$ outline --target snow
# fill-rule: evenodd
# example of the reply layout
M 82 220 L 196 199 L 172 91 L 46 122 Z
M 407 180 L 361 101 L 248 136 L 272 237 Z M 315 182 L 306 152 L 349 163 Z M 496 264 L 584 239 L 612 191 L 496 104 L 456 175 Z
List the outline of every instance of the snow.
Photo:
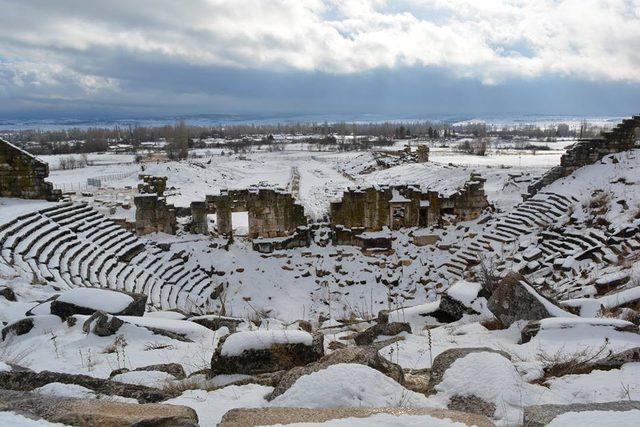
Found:
M 0 225 L 15 219 L 20 216 L 39 210 L 54 206 L 56 205 L 56 203 L 43 201 L 44 200 L 29 200 L 13 198 L 0 198 Z
M 259 330 L 257 331 L 241 331 L 228 336 L 223 345 L 221 351 L 221 356 L 238 356 L 246 350 L 256 350 L 267 349 L 276 344 L 296 344 L 300 343 L 311 347 L 313 339 L 312 335 L 305 331 L 293 330 Z
M 596 411 L 570 412 L 562 414 L 553 419 L 548 425 L 550 427 L 571 427 L 575 426 L 588 427 L 628 427 L 637 426 L 640 419 L 640 410 L 635 409 L 627 411 Z
M 346 187 L 421 182 L 423 186 L 445 192 L 455 191 L 475 169 L 486 179 L 485 190 L 496 211 L 485 215 L 486 224 L 469 220 L 452 226 L 381 231 L 364 236 L 392 238 L 393 253 L 364 254 L 359 248 L 313 242 L 310 247 L 263 254 L 254 252 L 249 240 L 239 238 L 224 251 L 225 238 L 191 235 L 151 235 L 140 238 L 153 252 L 161 242 L 169 248 L 160 252 L 160 265 L 179 255 L 188 271 L 205 270 L 212 278 L 213 286 L 224 285 L 224 309 L 208 295 L 213 288 L 202 287 L 201 295 L 194 297 L 204 305 L 195 309 L 183 293 L 180 301 L 162 304 L 162 309 L 181 308 L 203 317 L 215 317 L 217 312 L 243 321 L 225 343 L 222 354 L 237 355 L 249 348 L 266 348 L 277 342 L 313 343 L 310 333 L 295 330 L 295 321 L 303 319 L 326 327 L 325 343 L 342 339 L 372 323 L 345 326 L 344 319 L 369 320 L 381 309 L 390 309 L 390 320 L 410 322 L 413 333 L 379 351 L 382 356 L 406 369 L 430 368 L 434 358 L 447 349 L 485 346 L 512 354 L 512 361 L 485 352 L 456 360 L 435 396 L 416 395 L 378 372 L 359 365 L 339 365 L 302 377 L 274 403 L 264 400 L 271 387 L 228 385 L 247 376 L 226 374 L 208 380 L 201 374 L 186 380 L 219 390 L 188 390 L 170 403 L 190 405 L 197 411 L 203 425 L 215 425 L 230 407 L 259 407 L 278 403 L 293 406 L 380 406 L 409 405 L 445 408 L 453 394 L 473 393 L 495 403 L 498 411 L 494 421 L 503 426 L 519 422 L 523 405 L 547 403 L 600 402 L 640 398 L 640 363 L 629 363 L 618 369 L 548 379 L 543 387 L 530 383 L 540 378 L 549 358 L 585 353 L 606 355 L 639 346 L 639 334 L 615 329 L 631 325 L 620 320 L 603 318 L 600 308 L 614 308 L 640 299 L 640 292 L 635 283 L 640 274 L 636 248 L 621 266 L 616 254 L 606 248 L 613 265 L 577 259 L 578 255 L 570 250 L 558 257 L 558 267 L 565 263 L 576 271 L 556 272 L 561 278 L 549 284 L 546 269 L 552 268 L 540 251 L 537 230 L 506 247 L 491 242 L 497 256 L 506 259 L 505 268 L 523 268 L 528 262 L 518 256 L 534 257 L 542 268 L 526 278 L 551 292 L 566 288 L 564 306 L 580 308 L 581 318 L 560 310 L 526 284 L 525 288 L 539 299 L 555 317 L 541 321 L 541 331 L 527 343 L 520 344 L 520 330 L 527 322 L 518 322 L 507 329 L 489 330 L 483 324 L 487 300 L 478 297 L 481 285 L 448 275 L 444 266 L 477 235 L 505 217 L 532 179 L 557 163 L 565 142 L 548 154 L 524 155 L 496 148 L 483 158 L 432 146 L 430 164 L 399 164 L 361 174 L 373 159 L 368 153 L 333 153 L 305 151 L 292 146 L 283 152 L 254 151 L 240 157 L 212 155 L 203 159 L 147 164 L 148 173 L 169 176 L 168 201 L 184 206 L 227 188 L 241 188 L 251 185 L 289 188 L 313 220 L 325 217 L 330 201 L 338 199 Z M 49 314 L 48 302 L 35 309 L 35 330 L 0 345 L 0 372 L 10 362 L 33 369 L 85 374 L 106 379 L 113 369 L 173 362 L 182 364 L 188 373 L 206 368 L 226 328 L 214 332 L 171 311 L 153 311 L 141 317 L 119 316 L 126 322 L 114 337 L 101 337 L 81 331 L 86 316 L 73 316 L 79 321 L 72 327 Z M 613 231 L 640 224 L 634 217 L 640 202 L 637 180 L 640 151 L 611 156 L 551 185 L 552 190 L 572 198 L 577 223 L 568 227 L 566 211 L 556 223 L 571 233 L 605 233 L 596 228 L 581 229 L 584 205 L 598 188 L 611 192 L 613 204 L 607 217 Z M 18 303 L 0 297 L 0 321 L 10 323 L 23 318 L 26 311 L 70 286 L 55 278 L 46 284 L 34 284 L 32 267 L 5 247 L 0 255 L 0 284 L 16 291 Z M 117 174 L 87 202 L 108 207 L 133 196 L 140 167 L 114 155 L 82 170 L 55 171 L 55 182 L 83 183 L 87 177 Z M 442 325 L 433 316 L 443 293 L 479 311 L 481 316 L 465 316 L 459 321 Z M 54 204 L 0 198 L 0 223 Z M 402 417 L 392 419 L 383 414 L 363 419 L 336 420 L 331 423 L 373 425 L 425 423 L 433 420 Z M 174 378 L 164 373 L 139 371 L 120 375 L 117 379 L 161 387 Z M 619 279 L 628 273 L 631 278 L 617 293 L 584 299 L 597 293 L 593 284 Z M 78 394 L 88 391 L 55 383 L 41 388 L 41 393 Z M 146 327 L 180 333 L 194 342 L 183 342 L 150 332 Z M 433 235 L 438 244 L 418 248 L 411 241 L 415 235 Z M 114 215 L 135 218 L 135 209 L 117 208 Z M 77 298 L 82 303 L 114 304 L 101 298 Z M 155 292 L 165 300 L 175 288 L 167 286 Z M 126 339 L 126 348 L 113 349 L 116 339 Z M 251 321 L 258 313 L 262 319 L 258 331 Z M 618 199 L 626 200 L 630 209 L 622 209 Z M 320 235 L 329 230 L 318 224 Z M 638 244 L 629 238 L 622 245 Z M 383 282 L 393 281 L 393 289 Z
M 540 330 L 561 329 L 569 328 L 581 325 L 588 325 L 594 327 L 628 328 L 637 328 L 633 323 L 619 319 L 603 318 L 546 318 L 538 321 L 540 325 Z
M 412 200 L 406 198 L 400 194 L 398 190 L 394 189 L 392 191 L 392 197 L 389 203 L 410 203 L 411 201 Z
M 410 324 L 413 330 L 419 330 L 423 329 L 425 325 L 431 325 L 439 323 L 433 318 L 428 315 L 438 310 L 440 302 L 439 300 L 437 301 L 429 302 L 422 304 L 395 310 L 389 313 L 389 321 L 394 322 L 406 322 Z
M 1 361 L 0 362 L 0 372 L 7 372 L 12 370 L 11 366 Z
M 4 426 L 19 427 L 65 427 L 65 425 L 60 423 L 52 423 L 42 419 L 36 420 L 31 419 L 24 416 L 15 412 L 0 412 L 0 425 Z
M 582 298 L 566 300 L 561 304 L 570 307 L 580 307 L 580 315 L 586 317 L 594 317 L 599 313 L 602 308 L 607 309 L 617 307 L 639 299 L 640 299 L 640 287 L 632 288 L 598 298 Z
M 91 399 L 96 398 L 95 394 L 92 390 L 85 387 L 74 384 L 69 384 L 53 382 L 37 388 L 33 389 L 33 393 L 52 396 L 85 399 Z
M 25 340 L 31 337 L 50 334 L 62 325 L 62 321 L 59 316 L 51 315 L 39 315 L 35 316 L 27 317 L 32 320 L 33 324 L 32 329 L 28 333 L 18 336 L 13 336 L 12 340 Z M 9 334 L 6 339 L 7 341 L 10 340 Z
M 606 274 L 602 276 L 596 280 L 596 285 L 606 285 L 613 282 L 620 281 L 629 277 L 629 272 L 627 271 L 623 271 L 621 272 L 615 272 L 607 274 Z
M 205 327 L 195 323 L 191 322 L 159 317 L 145 317 L 131 316 L 117 316 L 122 320 L 129 323 L 140 326 L 156 328 L 165 330 L 185 336 L 195 342 L 208 342 L 214 334 L 214 332 Z
M 183 320 L 185 319 L 185 315 L 177 311 L 159 311 L 155 312 L 151 312 L 145 313 L 145 317 L 160 318 L 178 320 Z
M 580 403 L 605 402 L 621 400 L 640 400 L 640 363 L 627 363 L 620 368 L 606 371 L 597 370 L 585 375 L 566 375 L 562 377 L 550 379 L 547 383 L 549 389 L 555 396 L 565 396 L 568 401 Z
M 113 376 L 110 380 L 124 383 L 151 387 L 162 388 L 171 382 L 175 380 L 174 376 L 168 373 L 160 371 L 131 371 Z
M 93 288 L 76 288 L 61 293 L 56 301 L 77 305 L 75 306 L 85 307 L 96 310 L 99 310 L 114 314 L 122 311 L 128 307 L 134 301 L 132 297 L 124 293 L 101 289 Z
M 496 408 L 495 417 L 508 425 L 515 425 L 521 423 L 522 405 L 544 404 L 546 388 L 524 382 L 512 363 L 507 359 L 499 354 L 487 352 L 478 352 L 469 354 L 456 360 L 445 372 L 441 383 L 436 386 L 438 393 L 437 397 L 451 397 L 456 395 L 465 396 L 474 395 L 487 402 L 495 404 Z
M 284 393 L 275 398 L 270 405 L 276 407 L 298 407 L 317 408 L 340 407 L 379 407 L 412 406 L 428 406 L 428 400 L 424 395 L 408 390 L 390 378 L 376 370 L 367 366 L 358 364 L 336 364 L 319 371 L 301 377 Z
M 473 282 L 459 281 L 450 287 L 446 292 L 449 296 L 455 300 L 460 302 L 466 306 L 471 306 L 472 302 L 476 299 L 482 287 L 480 283 Z
M 331 420 L 319 423 L 295 423 L 285 424 L 289 427 L 314 427 L 318 426 L 329 427 L 385 427 L 389 426 L 394 427 L 423 427 L 427 426 L 432 427 L 466 427 L 468 424 L 453 421 L 449 419 L 442 419 L 427 415 L 410 415 L 404 414 L 400 415 L 386 414 L 376 414 L 366 417 L 353 417 Z M 282 426 L 278 423 L 277 426 Z
M 221 420 L 223 415 L 228 411 L 235 408 L 255 408 L 265 406 L 267 402 L 264 397 L 271 392 L 274 388 L 253 384 L 249 384 L 242 386 L 236 386 L 232 385 L 215 391 L 197 390 L 187 390 L 181 396 L 162 402 L 165 404 L 184 405 L 192 408 L 196 411 L 201 426 L 216 426 Z

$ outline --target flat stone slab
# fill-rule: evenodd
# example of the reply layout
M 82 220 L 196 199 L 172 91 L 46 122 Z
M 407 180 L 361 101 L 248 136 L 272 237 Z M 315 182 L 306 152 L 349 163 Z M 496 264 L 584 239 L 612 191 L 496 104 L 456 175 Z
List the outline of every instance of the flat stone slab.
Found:
M 381 408 L 366 408 L 362 407 L 346 408 L 326 408 L 320 409 L 270 407 L 272 408 L 243 409 L 232 409 L 224 415 L 217 427 L 244 427 L 280 424 L 323 422 L 338 419 L 354 417 L 365 418 L 378 414 L 389 414 L 397 416 L 404 415 L 426 415 L 436 418 L 449 420 L 470 426 L 487 427 L 494 426 L 493 422 L 483 416 L 442 409 L 426 408 L 393 407 Z
M 75 426 L 100 426 L 121 427 L 128 426 L 163 426 L 198 427 L 198 417 L 194 410 L 185 406 L 164 404 L 135 404 L 95 399 L 88 400 L 56 397 L 52 396 L 40 396 L 36 394 L 4 390 L 0 390 L 0 411 L 11 411 L 26 414 L 52 422 Z
M 562 414 L 570 412 L 601 411 L 613 411 L 618 412 L 636 409 L 640 409 L 640 401 L 614 401 L 616 402 L 592 403 L 580 403 L 564 405 L 551 404 L 531 406 L 524 408 L 524 419 L 523 423 L 525 427 L 543 427 L 550 423 L 553 419 Z

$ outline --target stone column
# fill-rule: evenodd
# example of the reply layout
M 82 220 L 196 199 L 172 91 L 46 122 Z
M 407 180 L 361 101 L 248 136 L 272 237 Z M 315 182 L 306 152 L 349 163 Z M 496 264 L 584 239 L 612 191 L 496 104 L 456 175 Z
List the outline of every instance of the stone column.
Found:
M 216 205 L 217 221 L 217 225 L 218 233 L 223 234 L 230 234 L 232 230 L 232 213 L 228 197 L 222 197 L 218 199 Z
M 192 219 L 190 231 L 194 234 L 208 234 L 208 228 L 207 215 L 206 202 L 202 201 L 195 201 L 190 204 L 191 210 Z

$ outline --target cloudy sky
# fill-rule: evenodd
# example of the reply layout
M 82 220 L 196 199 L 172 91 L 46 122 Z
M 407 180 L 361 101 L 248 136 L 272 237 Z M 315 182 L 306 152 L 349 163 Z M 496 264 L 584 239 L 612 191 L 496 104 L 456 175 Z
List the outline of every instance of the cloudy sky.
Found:
M 541 114 L 626 115 L 640 112 L 640 0 L 134 0 L 0 0 L 0 115 L 5 116 L 130 116 L 220 113 L 247 114 L 379 114 L 394 117 L 441 114 L 537 113 Z

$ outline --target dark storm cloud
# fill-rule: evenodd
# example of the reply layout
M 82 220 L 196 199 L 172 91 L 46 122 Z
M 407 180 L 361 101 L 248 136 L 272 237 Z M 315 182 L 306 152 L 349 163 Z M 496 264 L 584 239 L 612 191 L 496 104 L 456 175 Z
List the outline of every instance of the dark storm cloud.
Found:
M 36 114 L 139 114 L 241 112 L 272 114 L 295 113 L 373 113 L 394 116 L 452 113 L 534 112 L 552 114 L 626 114 L 640 109 L 640 59 L 636 49 L 640 41 L 640 1 L 599 2 L 594 0 L 515 2 L 505 0 L 482 4 L 471 0 L 391 1 L 249 0 L 131 1 L 0 1 L 0 112 L 5 115 Z

